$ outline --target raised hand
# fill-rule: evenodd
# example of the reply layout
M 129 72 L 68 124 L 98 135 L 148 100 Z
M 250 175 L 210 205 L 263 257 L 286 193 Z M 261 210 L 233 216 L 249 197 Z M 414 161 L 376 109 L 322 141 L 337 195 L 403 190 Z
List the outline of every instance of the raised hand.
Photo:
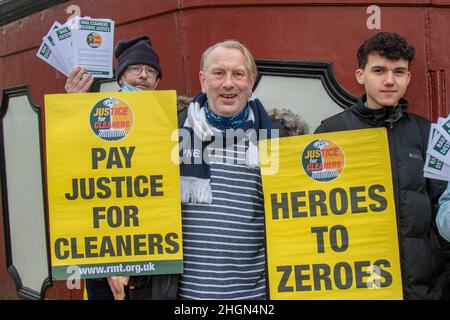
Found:
M 76 67 L 69 75 L 66 81 L 65 88 L 66 93 L 86 93 L 89 89 L 94 80 L 93 76 L 85 69 L 81 67 Z

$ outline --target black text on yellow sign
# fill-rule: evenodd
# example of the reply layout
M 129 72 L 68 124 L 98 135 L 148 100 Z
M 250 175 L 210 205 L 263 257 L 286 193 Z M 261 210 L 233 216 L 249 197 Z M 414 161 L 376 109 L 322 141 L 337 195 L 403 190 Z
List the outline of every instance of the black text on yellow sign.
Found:
M 381 129 L 358 131 L 280 139 L 280 148 L 277 174 L 265 175 L 266 168 L 262 167 L 265 202 L 270 295 L 271 299 L 402 299 L 401 280 L 398 253 L 398 245 L 388 151 L 385 132 Z M 273 173 L 273 169 L 267 167 L 267 172 Z
M 115 93 L 113 97 L 109 94 L 58 95 L 46 96 L 47 164 L 53 277 L 59 279 L 67 278 L 66 268 L 75 265 L 80 267 L 82 277 L 117 275 L 176 273 L 182 272 L 181 214 L 179 196 L 179 170 L 171 152 L 177 142 L 169 139 L 177 126 L 175 96 L 174 92 L 161 92 L 155 93 Z M 60 121 L 61 116 L 67 119 L 64 123 Z
M 141 255 L 150 255 L 166 253 L 173 254 L 179 252 L 178 236 L 174 231 L 164 235 L 158 234 L 138 234 L 130 235 L 104 236 L 100 238 L 96 236 L 84 238 L 84 242 L 80 244 L 76 238 L 60 238 L 55 240 L 54 252 L 57 258 L 62 260 L 70 258 L 77 259 L 86 258 Z M 144 176 L 144 175 L 136 176 L 104 176 L 97 178 L 73 178 L 70 192 L 65 193 L 65 199 L 70 200 L 75 200 L 79 198 L 86 200 L 94 199 L 127 198 L 139 197 L 143 198 L 160 197 L 164 195 L 163 188 L 163 175 Z M 140 226 L 139 217 L 139 208 L 135 205 L 125 205 L 123 206 L 100 206 L 92 208 L 92 227 L 95 229 L 104 228 L 136 227 Z M 92 169 L 96 171 L 100 167 L 107 169 L 115 168 L 120 169 L 132 167 L 132 157 L 136 147 L 113 147 L 109 149 L 91 148 L 92 162 Z

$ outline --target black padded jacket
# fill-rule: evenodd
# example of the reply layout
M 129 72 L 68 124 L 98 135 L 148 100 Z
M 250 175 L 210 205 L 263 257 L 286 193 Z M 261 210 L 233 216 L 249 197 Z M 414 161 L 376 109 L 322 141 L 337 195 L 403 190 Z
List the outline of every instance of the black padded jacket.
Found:
M 396 107 L 387 107 L 377 110 L 372 110 L 365 107 L 366 96 L 362 96 L 357 103 L 344 111 L 323 121 L 314 133 L 319 133 L 379 127 L 385 127 L 387 132 L 390 154 L 397 220 L 403 291 L 404 299 L 441 299 L 446 288 L 447 278 L 439 242 L 436 234 L 435 221 L 438 205 L 438 198 L 445 188 L 445 184 L 435 180 L 424 178 L 423 171 L 430 128 L 430 122 L 424 118 L 406 111 L 408 103 L 403 98 Z

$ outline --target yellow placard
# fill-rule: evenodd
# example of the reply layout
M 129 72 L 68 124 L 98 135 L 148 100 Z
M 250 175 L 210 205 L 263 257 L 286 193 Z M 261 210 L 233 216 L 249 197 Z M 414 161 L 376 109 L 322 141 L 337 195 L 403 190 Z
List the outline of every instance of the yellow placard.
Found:
M 396 219 L 387 134 L 385 128 L 379 128 L 282 138 L 260 142 L 260 154 L 265 206 L 268 275 L 271 299 L 402 299 L 402 289 Z M 278 152 L 267 152 L 272 146 L 279 144 Z
M 146 92 L 69 94 L 45 95 L 46 163 L 52 273 L 53 279 L 67 279 L 77 273 L 83 278 L 89 278 L 121 275 L 181 273 L 183 261 L 178 155 L 177 148 L 177 108 L 175 91 L 144 91 Z

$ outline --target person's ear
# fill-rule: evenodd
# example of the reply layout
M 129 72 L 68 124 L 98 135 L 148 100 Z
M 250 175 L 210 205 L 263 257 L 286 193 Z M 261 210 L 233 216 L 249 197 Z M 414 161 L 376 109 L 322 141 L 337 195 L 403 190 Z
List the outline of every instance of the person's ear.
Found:
M 256 75 L 251 75 L 250 77 L 251 85 L 252 90 L 254 86 L 256 81 Z
M 360 85 L 364 85 L 365 84 L 364 71 L 362 69 L 358 68 L 357 70 L 356 68 L 355 75 L 356 80 Z
M 122 87 L 122 86 L 124 83 L 123 75 L 122 75 L 119 80 L 118 82 L 120 87 Z
M 205 82 L 206 80 L 206 76 L 204 72 L 202 71 L 200 71 L 199 74 L 199 80 L 201 85 L 202 91 L 202 93 L 206 94 L 206 86 Z
M 159 84 L 160 78 L 157 78 L 156 82 L 152 90 L 156 90 L 157 85 Z

